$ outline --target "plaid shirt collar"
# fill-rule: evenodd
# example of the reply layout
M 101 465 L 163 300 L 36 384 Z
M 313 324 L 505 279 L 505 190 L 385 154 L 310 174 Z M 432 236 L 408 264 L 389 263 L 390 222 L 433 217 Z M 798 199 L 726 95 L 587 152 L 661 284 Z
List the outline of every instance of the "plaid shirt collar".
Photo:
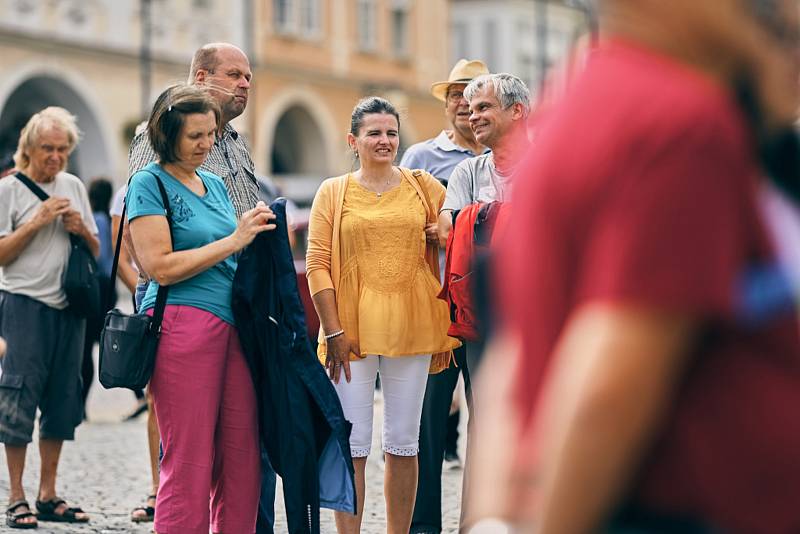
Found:
M 230 124 L 231 123 L 226 123 L 221 132 L 221 133 L 217 135 L 217 140 L 215 143 L 222 139 L 226 137 L 231 137 L 234 141 L 238 140 L 239 134 Z

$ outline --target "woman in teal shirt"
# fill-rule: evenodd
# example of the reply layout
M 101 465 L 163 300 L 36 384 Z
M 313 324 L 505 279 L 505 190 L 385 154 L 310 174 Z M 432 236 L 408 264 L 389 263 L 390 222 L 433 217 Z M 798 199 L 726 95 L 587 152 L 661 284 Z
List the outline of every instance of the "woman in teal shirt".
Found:
M 170 285 L 155 366 L 150 385 L 164 451 L 155 516 L 155 532 L 208 533 L 210 525 L 212 532 L 254 532 L 260 485 L 260 460 L 256 428 L 256 404 L 252 380 L 241 350 L 231 308 L 231 295 L 237 254 L 261 232 L 275 228 L 268 221 L 275 217 L 263 203 L 244 214 L 238 224 L 223 181 L 213 174 L 199 170 L 214 142 L 220 115 L 216 102 L 198 86 L 173 86 L 157 99 L 148 123 L 148 136 L 158 159 L 133 176 L 126 197 L 131 238 L 140 264 L 152 281 L 140 307 L 151 312 L 159 285 Z M 156 177 L 164 184 L 171 210 L 172 239 Z

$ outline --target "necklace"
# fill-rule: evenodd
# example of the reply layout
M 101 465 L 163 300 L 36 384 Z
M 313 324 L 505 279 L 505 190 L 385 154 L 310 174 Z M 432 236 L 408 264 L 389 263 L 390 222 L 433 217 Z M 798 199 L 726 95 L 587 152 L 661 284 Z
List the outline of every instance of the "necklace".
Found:
M 386 180 L 386 184 L 385 184 L 388 190 L 388 188 L 389 184 L 390 186 L 391 178 Z M 381 197 L 383 192 L 376 192 L 377 196 L 378 197 L 380 198 Z
M 364 188 L 370 191 L 375 193 L 379 198 L 383 196 L 381 195 L 389 190 L 388 189 L 391 184 L 392 180 L 394 177 L 394 170 L 392 170 L 392 173 L 389 178 L 386 179 L 385 184 L 386 190 L 382 191 L 375 191 L 373 187 L 368 186 L 363 180 L 363 177 L 357 180 Z

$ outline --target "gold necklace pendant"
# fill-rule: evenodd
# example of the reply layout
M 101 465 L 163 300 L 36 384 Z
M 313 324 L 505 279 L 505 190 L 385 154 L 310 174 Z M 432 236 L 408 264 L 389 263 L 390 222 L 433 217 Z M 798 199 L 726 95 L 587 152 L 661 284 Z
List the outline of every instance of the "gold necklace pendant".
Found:
M 376 191 L 371 187 L 368 186 L 362 179 L 356 178 L 357 182 L 363 187 L 369 191 L 374 192 L 378 197 L 382 197 L 382 194 L 388 191 L 391 181 L 394 176 L 394 173 L 386 180 L 385 184 L 386 190 L 384 191 Z
M 379 198 L 383 195 L 382 194 L 388 191 L 391 181 L 392 178 L 390 177 L 391 178 L 387 179 L 386 184 L 387 190 L 382 192 L 376 192 L 376 193 Z

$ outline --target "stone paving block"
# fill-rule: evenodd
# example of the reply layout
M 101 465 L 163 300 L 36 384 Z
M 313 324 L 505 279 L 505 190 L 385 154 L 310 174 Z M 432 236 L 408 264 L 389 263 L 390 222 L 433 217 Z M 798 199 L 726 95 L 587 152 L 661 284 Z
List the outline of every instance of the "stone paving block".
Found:
M 87 525 L 40 523 L 38 533 L 120 533 L 145 534 L 152 532 L 152 523 L 136 524 L 130 521 L 130 510 L 144 503 L 149 487 L 149 469 L 145 420 L 144 416 L 133 422 L 120 422 L 122 415 L 131 411 L 135 402 L 132 394 L 125 390 L 104 390 L 96 383 L 89 398 L 89 421 L 77 429 L 75 442 L 65 442 L 59 468 L 58 493 L 71 504 L 80 506 L 91 515 L 91 522 Z M 376 397 L 376 406 L 373 451 L 367 466 L 367 495 L 362 534 L 383 534 L 385 530 L 385 506 L 383 498 L 383 470 L 380 464 L 380 443 L 382 412 L 380 398 Z M 444 472 L 443 488 L 444 532 L 457 532 L 461 486 L 461 470 Z M 36 497 L 39 469 L 39 458 L 35 435 L 34 442 L 28 449 L 24 483 L 27 498 L 32 505 Z M 0 503 L 6 504 L 9 490 L 4 447 L 0 447 Z M 276 502 L 276 533 L 286 532 L 285 515 L 283 511 L 282 492 L 279 487 Z M 321 513 L 322 533 L 335 534 L 332 511 L 323 509 Z M 5 527 L 5 518 L 3 514 L 0 518 L 0 534 L 20 532 Z

